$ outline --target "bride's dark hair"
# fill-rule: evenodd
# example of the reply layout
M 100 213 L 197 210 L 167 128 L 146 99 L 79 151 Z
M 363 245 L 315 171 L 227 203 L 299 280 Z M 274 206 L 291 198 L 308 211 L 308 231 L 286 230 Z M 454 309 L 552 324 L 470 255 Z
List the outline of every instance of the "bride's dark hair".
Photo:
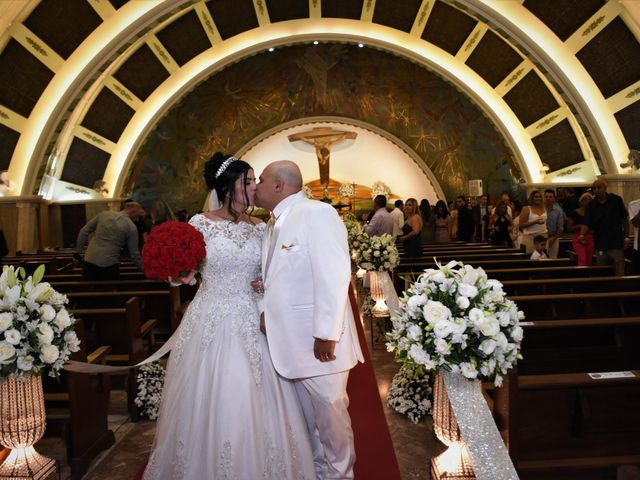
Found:
M 206 161 L 204 169 L 204 178 L 207 185 L 210 190 L 214 189 L 221 204 L 227 197 L 229 200 L 229 212 L 236 221 L 242 213 L 234 210 L 233 206 L 235 198 L 235 184 L 238 178 L 242 178 L 245 205 L 249 205 L 249 201 L 246 189 L 247 173 L 252 167 L 246 162 L 242 160 L 236 159 L 227 164 L 227 160 L 233 155 L 224 154 L 220 152 L 216 152 L 210 159 Z M 222 168 L 225 163 L 226 167 Z

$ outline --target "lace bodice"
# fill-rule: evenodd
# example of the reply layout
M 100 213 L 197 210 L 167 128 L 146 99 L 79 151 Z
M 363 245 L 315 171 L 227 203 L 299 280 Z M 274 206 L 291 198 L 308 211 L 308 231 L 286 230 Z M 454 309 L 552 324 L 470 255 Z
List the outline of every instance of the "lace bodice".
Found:
M 265 229 L 265 224 L 254 225 L 244 222 L 214 221 L 200 214 L 194 216 L 189 223 L 203 234 L 206 245 L 206 258 L 201 270 L 202 283 L 180 328 L 180 336 L 174 351 L 176 362 L 181 357 L 183 348 L 195 330 L 201 331 L 201 347 L 205 349 L 217 333 L 221 324 L 225 323 L 228 327 L 230 334 L 241 337 L 251 362 L 256 368 L 254 374 L 258 376 L 257 369 L 260 359 L 255 356 L 255 338 L 258 333 L 257 310 L 258 295 L 252 290 L 251 283 L 260 273 L 261 261 L 262 239 Z
M 202 233 L 205 239 L 207 255 L 205 263 L 201 269 L 202 284 L 200 289 L 212 295 L 239 295 L 252 293 L 250 282 L 260 274 L 262 239 L 266 225 L 262 223 L 255 225 L 244 222 L 234 223 L 226 220 L 216 221 L 208 219 L 205 215 L 197 214 L 190 220 L 190 224 Z

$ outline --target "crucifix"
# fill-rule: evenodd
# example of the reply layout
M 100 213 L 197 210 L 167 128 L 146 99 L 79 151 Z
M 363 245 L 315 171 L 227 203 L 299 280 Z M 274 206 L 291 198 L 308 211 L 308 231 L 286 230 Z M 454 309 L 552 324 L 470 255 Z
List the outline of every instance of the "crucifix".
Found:
M 356 132 L 337 130 L 330 127 L 317 127 L 310 130 L 293 134 L 288 136 L 289 142 L 302 141 L 315 147 L 317 157 L 319 166 L 320 182 L 323 188 L 323 194 L 326 199 L 328 196 L 329 174 L 330 162 L 330 151 L 331 147 L 344 141 L 350 139 L 354 139 L 358 136 Z

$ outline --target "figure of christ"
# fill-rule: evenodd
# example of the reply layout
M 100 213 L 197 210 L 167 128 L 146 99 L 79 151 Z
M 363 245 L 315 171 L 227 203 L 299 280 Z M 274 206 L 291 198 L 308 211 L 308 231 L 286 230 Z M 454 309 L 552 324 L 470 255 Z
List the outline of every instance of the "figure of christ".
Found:
M 326 195 L 329 183 L 330 155 L 330 151 L 331 147 L 345 140 L 357 138 L 357 133 L 353 132 L 337 130 L 329 127 L 318 127 L 310 130 L 290 135 L 288 138 L 290 142 L 298 141 L 302 141 L 315 147 L 317 157 L 319 166 L 320 182 Z

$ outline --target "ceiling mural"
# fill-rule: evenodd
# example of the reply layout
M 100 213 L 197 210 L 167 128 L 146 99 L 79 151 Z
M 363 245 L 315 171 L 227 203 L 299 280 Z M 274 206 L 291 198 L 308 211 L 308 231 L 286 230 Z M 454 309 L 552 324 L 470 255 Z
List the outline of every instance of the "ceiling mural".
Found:
M 514 179 L 520 177 L 507 146 L 492 124 L 470 100 L 453 86 L 423 67 L 387 53 L 354 45 L 322 44 L 292 46 L 256 55 L 216 73 L 184 97 L 154 128 L 139 151 L 128 182 L 128 187 L 140 201 L 149 201 L 163 195 L 175 208 L 199 209 L 206 194 L 201 174 L 204 162 L 214 151 L 234 152 L 266 130 L 295 119 L 316 116 L 338 116 L 362 120 L 387 131 L 403 141 L 416 152 L 434 174 L 448 199 L 467 191 L 467 179 L 484 179 L 486 190 L 493 192 L 515 188 Z

